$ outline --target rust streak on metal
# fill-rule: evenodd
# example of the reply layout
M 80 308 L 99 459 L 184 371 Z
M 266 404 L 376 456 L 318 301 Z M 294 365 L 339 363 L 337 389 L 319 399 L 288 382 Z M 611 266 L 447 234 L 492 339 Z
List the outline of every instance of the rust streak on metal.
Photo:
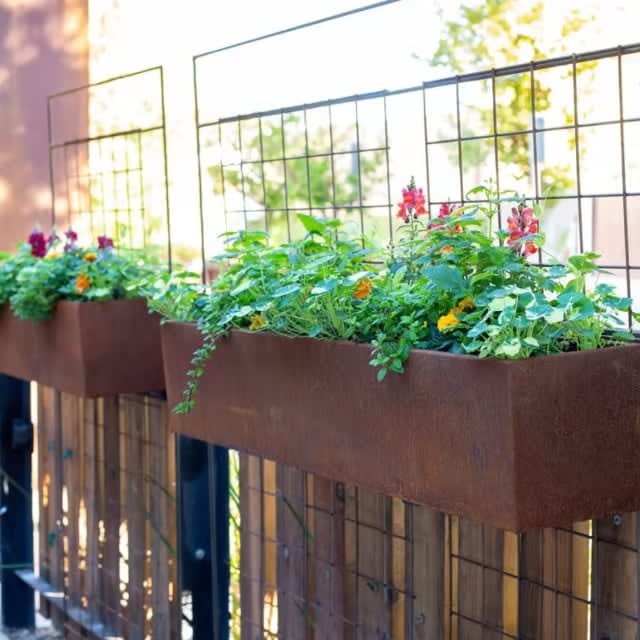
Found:
M 501 361 L 428 351 L 413 351 L 404 375 L 392 376 L 377 384 L 375 371 L 368 363 L 371 347 L 345 342 L 332 342 L 235 331 L 221 340 L 201 382 L 194 410 L 187 416 L 171 415 L 171 428 L 189 436 L 264 456 L 311 472 L 511 530 L 520 530 L 565 524 L 608 513 L 640 509 L 640 435 L 635 425 L 640 397 L 640 347 L 633 345 L 513 361 Z M 170 322 L 162 327 L 168 399 L 172 405 L 180 400 L 193 352 L 202 340 L 195 326 Z

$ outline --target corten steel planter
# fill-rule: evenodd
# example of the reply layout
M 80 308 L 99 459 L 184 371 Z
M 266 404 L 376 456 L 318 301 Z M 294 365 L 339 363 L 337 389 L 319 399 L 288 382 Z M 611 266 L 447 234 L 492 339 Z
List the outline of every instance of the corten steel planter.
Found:
M 556 526 L 619 511 L 640 509 L 640 346 L 634 345 L 513 361 L 492 360 L 430 351 L 413 351 L 404 375 L 389 375 L 383 383 L 376 382 L 376 372 L 369 364 L 370 346 L 233 331 L 230 337 L 221 339 L 202 379 L 195 408 L 188 416 L 171 415 L 171 428 L 189 436 L 271 458 L 308 471 L 511 530 Z M 163 352 L 168 399 L 173 406 L 180 401 L 193 352 L 202 342 L 194 325 L 170 323 L 162 326 Z
M 32 380 L 59 390 L 86 397 L 107 396 L 123 393 L 137 393 L 164 390 L 160 335 L 160 317 L 149 314 L 145 299 L 128 299 L 102 302 L 81 302 L 63 301 L 58 303 L 50 320 L 36 322 L 16 318 L 6 304 L 0 311 L 0 372 L 23 379 Z

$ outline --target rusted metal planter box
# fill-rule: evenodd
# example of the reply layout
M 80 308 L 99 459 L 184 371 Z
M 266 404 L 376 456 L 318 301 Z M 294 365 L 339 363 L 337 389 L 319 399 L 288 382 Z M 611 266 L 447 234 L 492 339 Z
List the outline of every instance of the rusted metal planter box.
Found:
M 428 351 L 412 352 L 405 375 L 391 375 L 380 384 L 370 364 L 370 346 L 233 331 L 230 337 L 221 340 L 202 379 L 195 409 L 187 416 L 171 415 L 171 428 L 189 436 L 274 459 L 308 471 L 511 530 L 556 526 L 619 511 L 640 509 L 640 346 L 634 345 L 515 361 L 500 361 Z M 180 400 L 193 352 L 202 342 L 194 325 L 169 323 L 162 326 L 163 352 L 168 399 L 172 406 Z
M 0 373 L 38 382 L 69 393 L 90 397 L 164 390 L 159 317 L 150 315 L 144 299 L 129 299 L 100 302 L 81 302 L 63 301 L 58 303 L 50 320 L 36 322 L 16 318 L 7 305 L 0 309 Z

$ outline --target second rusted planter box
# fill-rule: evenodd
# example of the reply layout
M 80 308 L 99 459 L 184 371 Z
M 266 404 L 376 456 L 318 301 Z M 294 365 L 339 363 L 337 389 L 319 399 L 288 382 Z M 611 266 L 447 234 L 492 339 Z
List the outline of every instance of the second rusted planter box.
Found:
M 376 372 L 369 364 L 370 346 L 350 343 L 288 338 L 235 331 L 220 341 L 201 381 L 195 409 L 187 416 L 171 415 L 172 429 L 193 437 L 260 455 L 321 475 L 512 530 L 557 526 L 613 512 L 640 509 L 640 346 L 634 345 L 514 361 L 500 361 L 428 351 L 413 351 L 404 375 L 391 375 L 382 383 L 376 382 Z M 180 401 L 193 352 L 202 342 L 194 325 L 170 323 L 161 327 L 168 400 L 173 405 Z
M 38 382 L 72 394 L 91 397 L 164 390 L 164 384 L 161 351 L 159 317 L 150 315 L 144 299 L 130 299 L 101 302 L 78 302 L 64 301 L 57 304 L 50 320 L 35 322 L 16 318 L 7 305 L 0 310 L 0 373 Z

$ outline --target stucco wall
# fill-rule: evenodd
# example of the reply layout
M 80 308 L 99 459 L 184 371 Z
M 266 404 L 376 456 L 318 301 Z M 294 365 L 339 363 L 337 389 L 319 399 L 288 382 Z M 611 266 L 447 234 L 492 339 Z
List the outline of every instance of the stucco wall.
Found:
M 10 249 L 23 239 L 36 222 L 48 229 L 50 222 L 50 201 L 48 159 L 46 96 L 54 92 L 88 82 L 87 13 L 87 0 L 0 0 L 0 250 Z M 69 117 L 86 121 L 86 114 L 69 114 Z

